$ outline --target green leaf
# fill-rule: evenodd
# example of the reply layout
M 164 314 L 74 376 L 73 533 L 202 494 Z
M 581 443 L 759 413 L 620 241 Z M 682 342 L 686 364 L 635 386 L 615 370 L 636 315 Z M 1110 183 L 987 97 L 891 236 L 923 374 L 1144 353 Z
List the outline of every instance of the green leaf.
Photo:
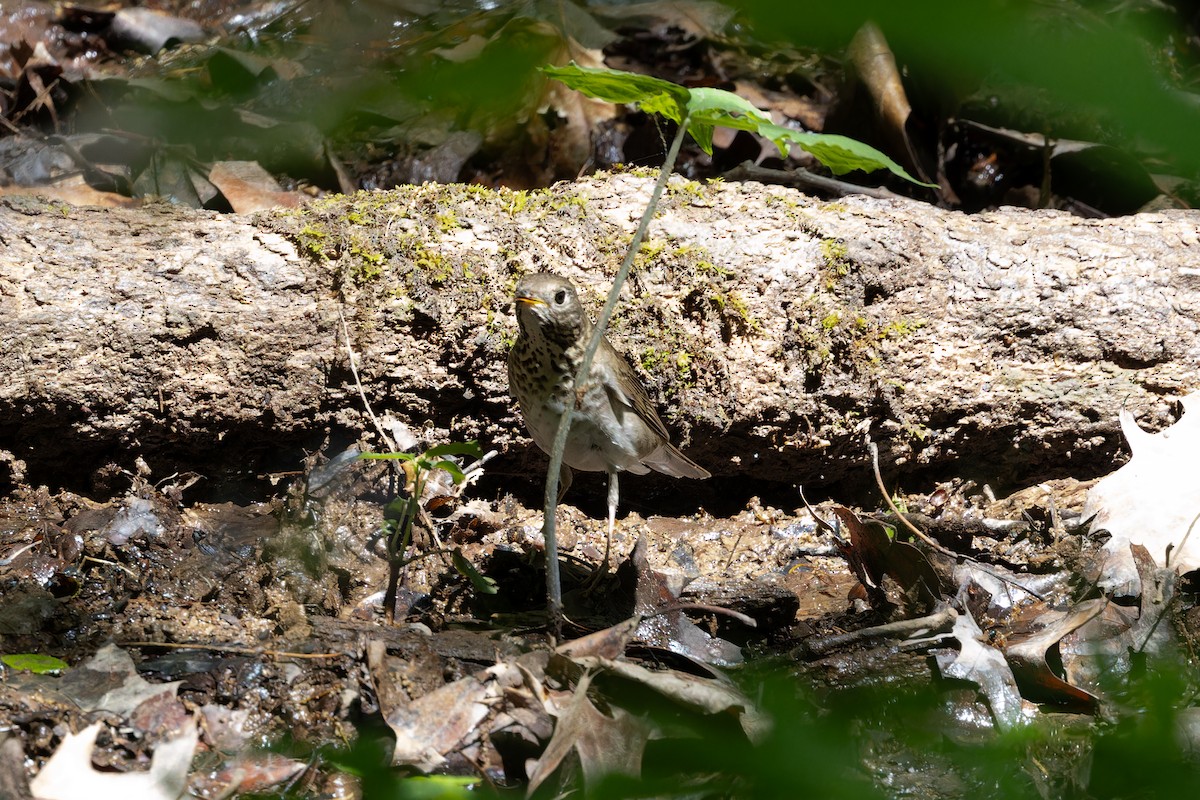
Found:
M 617 104 L 635 103 L 647 112 L 661 114 L 677 122 L 682 121 L 690 96 L 689 90 L 677 84 L 649 76 L 611 69 L 581 67 L 573 62 L 565 67 L 546 66 L 541 69 L 544 73 L 589 96 Z
M 937 185 L 920 182 L 907 173 L 900 165 L 875 148 L 844 136 L 797 131 L 774 124 L 768 115 L 744 99 L 728 91 L 701 87 L 691 89 L 660 79 L 623 71 L 581 67 L 573 63 L 566 67 L 542 67 L 544 73 L 589 96 L 615 103 L 636 103 L 644 112 L 660 114 L 678 123 L 687 115 L 688 132 L 705 152 L 711 155 L 713 130 L 718 126 L 748 131 L 769 138 L 785 156 L 792 145 L 798 146 L 810 153 L 835 174 L 840 175 L 856 170 L 869 171 L 885 169 L 915 184 L 932 188 Z
M 13 669 L 30 671 L 36 674 L 58 674 L 70 668 L 66 662 L 56 657 L 37 654 L 14 654 L 0 656 L 0 662 Z
M 701 87 L 689 90 L 690 96 L 687 106 L 689 114 L 693 120 L 701 120 L 725 126 L 754 131 L 761 125 L 773 124 L 770 116 L 740 96 L 724 90 Z
M 476 592 L 482 594 L 496 594 L 498 590 L 496 581 L 480 573 L 462 553 L 461 548 L 456 548 L 452 553 L 452 561 L 456 570 L 469 580 Z
M 413 498 L 403 494 L 393 499 L 384 507 L 383 514 L 385 522 L 390 522 L 397 528 L 403 525 L 407 519 L 413 516 L 416 510 L 417 504 Z
M 819 134 L 794 130 L 772 124 L 762 126 L 759 133 L 774 142 L 785 155 L 789 145 L 793 144 L 810 153 L 835 174 L 840 175 L 856 170 L 862 170 L 868 172 L 883 168 L 915 184 L 936 189 L 936 184 L 924 183 L 913 178 L 898 164 L 883 153 L 868 145 L 848 137 L 832 134 Z
M 455 484 L 461 483 L 466 477 L 459 465 L 452 461 L 444 460 L 426 466 L 426 469 L 430 471 L 438 469 L 444 470 L 450 474 Z
M 434 457 L 446 455 L 466 455 L 477 459 L 482 457 L 483 453 L 477 442 L 473 441 L 443 444 L 431 448 L 425 451 L 424 455 L 430 457 Z

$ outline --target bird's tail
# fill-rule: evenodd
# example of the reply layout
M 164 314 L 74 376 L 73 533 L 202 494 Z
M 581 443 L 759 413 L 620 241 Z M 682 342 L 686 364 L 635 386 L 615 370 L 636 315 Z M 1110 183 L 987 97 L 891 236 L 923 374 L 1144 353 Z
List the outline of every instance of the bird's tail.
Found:
M 673 477 L 682 477 L 700 479 L 710 478 L 710 473 L 692 461 L 674 446 L 664 441 L 660 446 L 647 456 L 641 459 L 642 463 L 657 471 Z

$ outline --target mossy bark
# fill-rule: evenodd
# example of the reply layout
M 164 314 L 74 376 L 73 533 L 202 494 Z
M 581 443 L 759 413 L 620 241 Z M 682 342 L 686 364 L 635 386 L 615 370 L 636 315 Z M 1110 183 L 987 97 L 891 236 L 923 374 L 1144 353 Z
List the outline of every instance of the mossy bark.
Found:
M 664 200 L 609 338 L 639 366 L 679 444 L 717 477 L 698 492 L 725 492 L 724 479 L 807 485 L 866 479 L 866 436 L 879 443 L 891 474 L 956 475 L 1002 483 L 1105 472 L 1121 450 L 1115 415 L 1124 405 L 1153 427 L 1167 423 L 1175 396 L 1200 387 L 1200 214 L 1180 211 L 1101 221 L 1012 209 L 970 217 L 912 202 L 855 197 L 831 205 L 787 189 L 751 184 L 702 186 L 678 180 Z M 502 451 L 499 472 L 528 473 L 542 458 L 528 442 L 506 392 L 504 359 L 513 335 L 510 295 L 517 276 L 529 270 L 555 270 L 573 279 L 595 311 L 650 191 L 652 178 L 617 174 L 529 193 L 430 185 L 321 201 L 306 209 L 247 217 L 221 216 L 167 207 L 103 211 L 8 199 L 0 205 L 0 371 L 0 477 L 71 486 L 112 464 L 131 469 L 139 456 L 158 474 L 180 469 L 283 469 L 328 437 L 370 431 L 349 370 L 341 317 L 346 325 L 370 403 L 437 441 L 471 439 Z

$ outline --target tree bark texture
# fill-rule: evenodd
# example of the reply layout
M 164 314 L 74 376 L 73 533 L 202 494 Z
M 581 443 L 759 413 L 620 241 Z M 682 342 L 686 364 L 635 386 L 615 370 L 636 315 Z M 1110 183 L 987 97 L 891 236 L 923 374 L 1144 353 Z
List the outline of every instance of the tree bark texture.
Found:
M 856 197 L 825 203 L 792 190 L 753 184 L 701 185 L 675 178 L 660 208 L 608 336 L 641 372 L 678 444 L 716 476 L 699 491 L 865 480 L 868 436 L 880 445 L 885 472 L 913 482 L 952 475 L 1022 485 L 1065 473 L 1085 477 L 1109 470 L 1121 449 L 1116 414 L 1123 405 L 1154 429 L 1170 422 L 1174 398 L 1200 386 L 1200 214 L 1175 211 L 1099 221 L 1019 209 L 969 216 L 913 202 Z M 341 319 L 345 318 L 364 390 L 376 411 L 398 418 L 436 442 L 472 439 L 503 452 L 497 471 L 533 475 L 546 463 L 527 438 L 506 391 L 505 356 L 515 334 L 510 294 L 518 276 L 533 269 L 559 272 L 574 280 L 595 313 L 650 193 L 652 177 L 623 173 L 529 193 L 431 185 L 321 200 L 305 209 L 243 217 L 199 213 L 163 205 L 134 210 L 97 210 L 10 199 L 0 204 L 0 476 L 56 486 L 76 484 L 111 463 L 129 469 L 140 456 L 160 475 L 172 470 L 295 468 L 303 449 L 370 429 L 349 369 Z

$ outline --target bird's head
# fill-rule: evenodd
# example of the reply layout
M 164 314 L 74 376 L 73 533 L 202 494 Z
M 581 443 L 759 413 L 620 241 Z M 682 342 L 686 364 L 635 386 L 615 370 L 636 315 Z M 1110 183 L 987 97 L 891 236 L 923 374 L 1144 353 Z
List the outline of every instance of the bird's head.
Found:
M 565 278 L 549 273 L 535 273 L 524 277 L 518 282 L 514 296 L 517 316 L 523 335 L 533 338 L 544 338 L 565 348 L 574 343 L 586 333 L 589 322 L 573 284 Z

